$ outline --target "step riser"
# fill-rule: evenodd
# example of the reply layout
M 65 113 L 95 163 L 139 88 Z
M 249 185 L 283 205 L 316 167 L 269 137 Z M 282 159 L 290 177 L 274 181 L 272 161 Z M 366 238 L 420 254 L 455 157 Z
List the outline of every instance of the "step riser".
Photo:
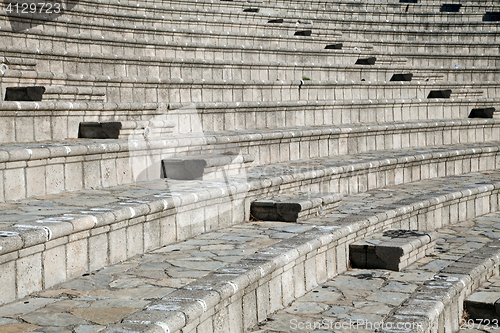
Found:
M 83 54 L 81 58 L 51 56 L 52 59 L 47 59 L 47 56 L 36 56 L 32 59 L 43 58 L 38 60 L 37 69 L 42 72 L 65 73 L 70 73 L 90 75 L 106 75 L 160 77 L 169 78 L 197 79 L 252 80 L 296 80 L 306 77 L 312 80 L 364 81 L 389 81 L 394 73 L 395 68 L 373 67 L 349 67 L 348 69 L 325 65 L 321 66 L 312 66 L 265 64 L 259 62 L 249 63 L 245 65 L 225 63 L 227 64 L 207 62 L 199 63 L 167 63 L 163 60 L 149 61 L 138 61 L 137 59 L 123 60 L 124 65 L 117 67 L 116 60 L 106 59 L 100 59 L 98 64 L 94 58 L 85 58 Z M 405 66 L 397 71 L 415 73 L 412 81 L 500 81 L 500 75 L 497 70 L 481 69 L 435 69 L 431 70 L 417 69 Z M 28 58 L 34 55 L 26 54 Z
M 243 83 L 243 81 L 230 81 L 225 84 L 220 81 L 207 81 L 203 84 L 199 82 L 169 83 L 164 82 L 154 83 L 130 83 L 120 88 L 115 85 L 124 79 L 114 79 L 116 80 L 82 81 L 78 83 L 73 81 L 61 80 L 61 83 L 71 87 L 93 87 L 99 84 L 105 87 L 107 102 L 138 102 L 142 101 L 170 103 L 224 102 L 266 101 L 287 100 L 340 100 L 363 99 L 412 99 L 416 98 L 425 99 L 431 90 L 458 89 L 465 89 L 470 91 L 465 97 L 494 97 L 500 93 L 500 87 L 492 83 L 479 83 L 465 87 L 461 85 L 420 82 L 420 85 L 414 82 L 382 83 L 377 82 L 355 83 L 345 82 L 332 88 L 335 82 L 293 81 L 269 81 L 258 83 L 254 81 Z M 15 87 L 21 85 L 49 85 L 51 80 L 41 79 L 29 79 L 21 80 L 5 75 L 0 85 L 1 91 L 4 96 L 6 87 Z
M 2 182 L 0 194 L 0 201 L 9 200 L 16 200 L 37 195 L 55 194 L 64 192 L 126 184 L 136 181 L 159 179 L 161 175 L 161 160 L 176 155 L 188 148 L 193 149 L 194 142 L 190 140 L 184 143 L 180 141 L 178 147 L 164 146 L 162 141 L 157 141 L 158 148 L 149 150 L 144 149 L 149 143 L 142 140 L 136 150 L 128 151 L 125 145 L 123 150 L 113 150 L 113 144 L 104 152 L 86 156 L 88 150 L 100 152 L 104 147 L 100 145 L 75 147 L 68 146 L 54 149 L 51 157 L 42 157 L 49 152 L 32 150 L 33 156 L 42 156 L 28 161 L 29 151 L 20 150 L 15 154 L 11 153 L 12 160 L 6 159 L 5 169 L 0 171 Z M 212 149 L 212 153 L 223 153 L 229 150 L 241 151 L 242 154 L 249 154 L 257 158 L 255 165 L 262 165 L 299 159 L 307 159 L 335 154 L 352 154 L 381 149 L 398 149 L 406 147 L 423 147 L 435 145 L 496 140 L 500 137 L 500 124 L 496 124 L 490 129 L 484 129 L 482 125 L 463 128 L 459 131 L 451 127 L 429 127 L 429 131 L 423 132 L 423 126 L 417 132 L 409 133 L 403 129 L 394 133 L 383 131 L 372 133 L 355 133 L 351 136 L 339 134 L 312 136 L 308 133 L 294 133 L 296 142 L 286 139 L 269 142 L 267 137 L 250 142 L 243 137 L 232 144 L 210 147 L 201 140 L 199 148 L 201 153 L 206 149 Z M 278 149 L 276 154 L 263 154 Z M 68 152 L 73 152 L 73 156 L 68 156 Z M 74 152 L 83 149 L 80 154 Z
M 61 28 L 71 31 L 77 30 L 79 34 L 91 34 L 95 36 L 99 36 L 103 35 L 109 38 L 142 38 L 159 41 L 163 43 L 168 42 L 195 43 L 208 43 L 214 45 L 255 45 L 255 42 L 264 47 L 282 47 L 304 49 L 317 44 L 325 45 L 330 41 L 340 38 L 341 34 L 339 33 L 327 38 L 322 36 L 316 37 L 311 36 L 305 37 L 297 37 L 292 34 L 282 36 L 276 35 L 268 35 L 256 34 L 249 37 L 237 32 L 230 32 L 227 34 L 221 31 L 215 31 L 212 34 L 201 30 L 192 32 L 187 32 L 190 30 L 173 31 L 170 29 L 157 29 L 162 31 L 156 31 L 150 27 L 146 27 L 147 30 L 134 29 L 133 25 L 128 28 L 121 28 L 109 26 L 76 24 L 72 25 L 66 22 L 62 25 L 55 22 L 49 22 L 43 21 L 32 23 L 28 23 L 6 17 L 2 17 L 0 12 L 0 26 L 5 27 L 12 27 L 12 31 L 19 31 L 32 28 L 48 32 L 56 31 Z
M 193 115 L 192 111 L 174 108 L 169 114 L 169 119 L 178 124 L 176 127 L 180 133 L 190 133 L 200 131 L 199 127 L 189 127 L 193 117 L 199 117 L 203 131 L 247 130 L 251 129 L 276 128 L 290 128 L 300 126 L 320 126 L 326 124 L 346 124 L 420 120 L 435 119 L 466 119 L 473 108 L 496 106 L 496 103 L 490 104 L 477 105 L 475 101 L 469 101 L 473 103 L 468 107 L 466 101 L 460 104 L 446 103 L 450 100 L 443 99 L 439 101 L 435 99 L 428 103 L 407 101 L 403 104 L 357 104 L 356 101 L 323 105 L 312 105 L 303 107 L 293 106 L 279 106 L 273 105 L 269 107 L 262 106 L 261 108 L 251 107 L 247 108 L 243 106 L 224 108 L 196 106 L 197 114 Z
M 218 22 L 211 22 L 206 20 L 213 20 L 214 15 L 202 13 L 188 17 L 180 13 L 182 19 L 173 19 L 157 20 L 148 12 L 145 17 L 134 12 L 124 16 L 110 16 L 117 14 L 111 13 L 106 17 L 105 23 L 107 27 L 114 25 L 121 26 L 126 18 L 128 27 L 135 25 L 169 29 L 178 29 L 180 25 L 182 29 L 216 31 L 227 31 L 233 33 L 244 34 L 250 31 L 254 34 L 268 34 L 290 36 L 298 29 L 312 29 L 312 36 L 324 38 L 338 36 L 339 31 L 352 28 L 349 20 L 353 18 L 338 12 L 334 20 L 328 20 L 324 18 L 311 19 L 315 22 L 312 26 L 307 24 L 297 25 L 292 23 L 293 17 L 281 24 L 263 24 L 266 18 L 259 15 L 252 21 L 243 16 L 230 19 L 224 17 Z M 473 31 L 478 32 L 497 31 L 497 27 L 491 24 L 487 25 L 482 21 L 483 15 L 478 15 L 475 21 L 466 22 L 462 21 L 440 21 L 434 22 L 424 21 L 423 17 L 418 17 L 413 20 L 409 17 L 400 18 L 396 15 L 392 15 L 391 19 L 383 24 L 384 29 L 399 29 L 403 26 L 410 31 L 421 31 L 422 24 L 426 23 L 426 28 L 430 30 L 457 31 Z M 96 15 L 95 10 L 78 11 L 74 9 L 70 12 L 66 12 L 64 16 L 87 25 L 94 23 L 101 26 L 103 20 L 101 16 L 107 12 L 100 12 Z M 385 21 L 389 15 L 379 15 L 372 13 L 366 14 L 356 13 L 356 27 L 371 30 L 378 30 L 381 26 L 380 20 Z M 12 27 L 21 28 L 38 28 L 41 24 L 48 25 L 47 29 L 53 30 L 52 25 L 61 25 L 61 23 L 44 21 L 43 17 L 30 15 L 28 22 L 16 22 Z M 475 16 L 471 15 L 466 18 L 472 20 Z M 176 15 L 172 13 L 162 15 Z

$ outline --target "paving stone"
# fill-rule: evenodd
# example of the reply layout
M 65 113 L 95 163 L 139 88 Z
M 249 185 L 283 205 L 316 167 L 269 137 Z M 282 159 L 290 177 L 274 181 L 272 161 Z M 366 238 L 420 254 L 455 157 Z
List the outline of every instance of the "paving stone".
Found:
M 56 299 L 42 298 L 29 298 L 28 300 L 14 303 L 0 307 L 0 317 L 10 316 L 18 314 L 25 314 L 34 311 L 43 307 L 49 304 L 57 301 Z
M 88 322 L 84 320 L 67 313 L 56 313 L 49 311 L 38 310 L 21 316 L 23 320 L 31 324 L 42 326 L 51 326 L 62 327 L 72 325 L 81 325 L 88 324 Z
M 89 322 L 94 323 L 101 325 L 108 325 L 117 322 L 121 320 L 127 315 L 137 311 L 137 308 L 127 307 L 112 307 L 108 308 L 100 307 L 94 308 L 82 308 L 70 309 L 69 312 L 76 316 L 85 320 Z
M 74 331 L 76 333 L 96 333 L 103 330 L 105 328 L 104 326 L 94 325 L 80 325 L 76 327 L 75 326 Z

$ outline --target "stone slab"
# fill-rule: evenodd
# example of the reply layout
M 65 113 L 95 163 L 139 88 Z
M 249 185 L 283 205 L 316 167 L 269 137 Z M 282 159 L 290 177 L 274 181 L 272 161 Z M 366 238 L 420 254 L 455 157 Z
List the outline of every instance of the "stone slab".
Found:
M 331 212 L 334 208 L 335 204 L 341 200 L 342 196 L 338 193 L 325 193 L 303 192 L 301 193 L 285 194 L 266 199 L 254 201 L 251 205 L 251 214 L 254 219 L 268 221 L 296 222 L 297 220 L 314 216 L 319 216 Z
M 436 234 L 432 232 L 412 230 L 390 230 L 383 233 L 376 234 L 366 239 L 352 243 L 349 247 L 350 251 L 350 255 L 351 265 L 356 268 L 379 269 L 387 269 L 396 271 L 400 271 L 417 260 L 417 254 L 423 251 L 424 255 L 429 253 L 435 245 Z

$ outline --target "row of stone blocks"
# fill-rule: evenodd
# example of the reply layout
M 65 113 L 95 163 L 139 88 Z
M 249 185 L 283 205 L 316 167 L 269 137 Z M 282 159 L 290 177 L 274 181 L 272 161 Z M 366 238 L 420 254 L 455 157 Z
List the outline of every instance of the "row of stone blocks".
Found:
M 280 26 L 266 27 L 261 23 L 266 22 L 267 15 L 242 15 L 243 13 L 258 12 L 260 8 L 246 8 L 242 10 L 240 8 L 224 13 L 217 12 L 213 13 L 202 11 L 190 10 L 191 13 L 186 13 L 184 8 L 178 7 L 159 8 L 155 6 L 148 11 L 143 7 L 144 13 L 122 10 L 118 14 L 116 9 L 108 7 L 106 12 L 109 23 L 120 23 L 126 16 L 132 24 L 151 23 L 158 27 L 169 28 L 180 23 L 186 28 L 192 29 L 219 30 L 240 28 L 251 28 L 255 31 L 270 33 L 271 28 L 280 28 Z M 495 12 L 483 13 L 469 13 L 459 18 L 439 17 L 436 12 L 433 16 L 438 16 L 429 20 L 429 14 L 409 13 L 402 15 L 402 13 L 384 13 L 369 11 L 358 11 L 357 15 L 361 25 L 366 22 L 374 22 L 381 21 L 390 27 L 392 22 L 402 24 L 406 22 L 421 24 L 421 20 L 427 19 L 427 23 L 435 23 L 441 19 L 444 23 L 457 22 L 461 23 L 466 20 L 482 22 L 495 20 Z M 324 29 L 331 29 L 337 25 L 342 25 L 342 21 L 351 19 L 352 11 L 336 11 L 335 16 L 338 21 L 332 20 L 328 21 L 328 17 L 325 10 L 315 15 L 308 15 L 308 8 L 303 8 L 302 17 L 293 12 L 288 12 L 287 18 L 293 21 L 294 25 L 289 25 L 292 29 L 296 23 L 306 22 L 304 26 L 308 26 L 309 18 L 314 19 L 315 26 Z M 67 22 L 75 23 L 80 17 L 82 12 L 87 14 L 88 22 L 102 23 L 102 19 L 95 13 L 103 14 L 93 7 L 80 5 L 73 8 L 65 14 L 73 18 Z M 35 21 L 47 20 L 46 15 L 18 15 L 34 21 L 32 24 L 39 23 Z M 267 21 L 273 23 L 282 23 L 279 18 Z M 207 20 L 207 17 L 218 17 L 217 21 Z M 165 17 L 162 21 L 158 22 L 158 15 Z M 164 14 L 170 14 L 173 18 L 167 18 Z M 18 27 L 22 26 L 22 22 L 17 22 Z M 176 13 L 182 15 L 179 19 Z M 17 15 L 10 15 L 11 19 Z M 155 11 L 160 13 L 153 15 Z
M 106 54 L 111 56 L 128 57 L 132 54 L 143 57 L 154 56 L 180 59 L 186 58 L 262 61 L 278 61 L 286 63 L 302 62 L 306 59 L 314 63 L 353 64 L 362 55 L 376 56 L 379 60 L 384 57 L 391 59 L 393 64 L 400 63 L 421 67 L 432 66 L 448 67 L 450 63 L 459 64 L 463 67 L 493 67 L 498 61 L 498 57 L 488 41 L 471 42 L 467 43 L 458 40 L 454 43 L 442 41 L 422 42 L 405 41 L 379 42 L 375 43 L 380 52 L 367 52 L 361 51 L 367 47 L 358 46 L 359 50 L 324 50 L 325 45 L 331 45 L 331 41 L 326 42 L 317 49 L 298 49 L 287 44 L 278 46 L 268 47 L 253 45 L 241 45 L 205 43 L 194 42 L 190 43 L 170 42 L 166 43 L 154 40 L 123 38 L 103 36 L 99 39 L 90 34 L 77 34 L 58 32 L 48 32 L 32 29 L 21 35 L 2 28 L 0 34 L 7 45 L 14 45 L 21 48 L 34 47 L 45 53 L 55 53 L 59 55 L 70 52 Z M 387 49 L 387 44 L 400 48 L 397 53 L 391 48 Z M 448 49 L 455 47 L 459 47 L 455 53 L 449 53 Z M 90 44 L 78 42 L 81 40 L 91 40 Z M 439 51 L 429 55 L 429 51 L 437 48 Z M 482 52 L 486 53 L 478 57 L 477 52 Z M 19 57 L 19 53 L 14 52 L 13 56 Z M 144 48 L 144 43 L 150 47 Z M 393 56 L 387 56 L 391 51 Z M 341 42 L 348 45 L 345 40 Z M 403 57 L 407 62 L 402 62 Z
M 495 138 L 499 129 L 497 120 L 470 121 L 426 124 L 418 123 L 411 127 L 402 125 L 398 128 L 374 127 L 368 132 L 366 127 L 356 128 L 348 127 L 333 134 L 329 129 L 291 130 L 277 133 L 233 136 L 214 135 L 195 138 L 176 139 L 176 146 L 168 140 L 136 140 L 116 142 L 92 141 L 85 144 L 77 143 L 73 140 L 60 144 L 49 144 L 31 145 L 27 148 L 13 147 L 0 152 L 5 169 L 0 171 L 2 182 L 1 201 L 19 200 L 28 197 L 128 184 L 137 181 L 160 179 L 161 174 L 161 161 L 185 155 L 186 148 L 198 147 L 200 153 L 209 153 L 209 148 L 213 148 L 212 152 L 220 155 L 229 151 L 239 151 L 242 156 L 224 156 L 232 159 L 250 155 L 255 158 L 254 165 L 285 162 L 292 160 L 309 160 L 330 155 L 358 154 L 383 149 L 404 149 L 463 142 L 461 147 L 445 149 L 440 153 L 440 160 L 437 165 L 432 165 L 433 155 L 432 151 L 413 154 L 406 161 L 408 167 L 416 168 L 414 172 L 403 173 L 398 157 L 368 163 L 358 162 L 355 169 L 363 179 L 359 187 L 372 187 L 378 182 L 373 179 L 371 170 L 385 164 L 394 183 L 422 175 L 443 176 L 455 170 L 474 171 L 489 165 L 497 165 L 496 156 L 498 149 L 494 143 L 484 143 Z M 248 170 L 248 163 L 237 163 L 226 167 L 244 172 Z M 467 162 L 470 155 L 475 156 L 473 164 Z M 342 172 L 341 166 L 333 168 L 334 172 Z M 214 170 L 222 177 L 223 168 Z M 496 125 L 487 128 L 483 125 L 491 122 Z M 473 141 L 477 144 L 466 146 L 462 145 Z M 349 188 L 342 188 L 344 194 Z
M 347 270 L 348 244 L 366 235 L 367 225 L 371 225 L 377 230 L 384 225 L 398 224 L 396 215 L 390 218 L 372 219 L 359 229 L 356 225 L 366 219 L 354 220 L 348 225 L 333 225 L 332 229 L 320 228 L 305 233 L 259 251 L 250 257 L 223 268 L 193 282 L 167 297 L 155 302 L 141 311 L 126 317 L 118 324 L 109 327 L 104 331 L 108 333 L 124 330 L 139 330 L 145 332 L 159 332 L 160 327 L 174 332 L 181 331 L 192 332 L 209 330 L 214 322 L 225 326 L 232 331 L 242 332 L 266 318 L 268 314 L 285 306 L 293 299 L 288 296 L 290 292 L 298 297 L 327 279 Z M 481 281 L 476 272 L 491 274 L 492 265 L 483 266 L 479 264 L 469 273 L 471 277 L 455 289 L 444 288 L 432 295 L 437 297 L 436 302 L 428 303 L 425 307 L 436 307 L 436 312 L 418 313 L 416 317 L 403 319 L 410 321 L 420 320 L 422 328 L 428 328 L 438 318 L 426 316 L 430 313 L 440 318 L 445 316 L 445 311 L 434 303 L 444 302 L 456 304 L 471 286 Z M 481 254 L 487 262 L 490 258 L 492 253 L 483 250 Z M 416 210 L 416 216 L 425 215 L 424 211 Z M 437 323 L 444 326 L 449 324 L 448 320 Z M 452 298 L 443 297 L 443 293 L 449 293 Z M 446 205 L 447 201 L 440 201 L 441 205 Z M 396 318 L 389 317 L 390 322 Z M 459 314 L 455 313 L 453 319 Z
M 0 239 L 3 266 L 2 271 L 19 286 L 5 285 L 6 291 L 0 294 L 6 301 L 13 301 L 12 297 L 21 297 L 44 286 L 48 287 L 91 269 L 97 269 L 109 263 L 124 260 L 133 255 L 176 241 L 188 239 L 197 234 L 248 219 L 250 203 L 260 198 L 269 197 L 270 193 L 304 190 L 317 191 L 321 189 L 343 193 L 363 192 L 369 189 L 388 185 L 377 181 L 386 177 L 387 165 L 376 165 L 372 162 L 369 178 L 352 167 L 340 168 L 336 171 L 319 170 L 299 173 L 285 177 L 281 174 L 247 183 L 232 183 L 229 188 L 214 186 L 211 182 L 208 187 L 197 190 L 196 183 L 186 189 L 187 182 L 171 183 L 173 196 L 168 191 L 164 196 L 136 197 L 132 201 L 126 200 L 115 205 L 93 206 L 92 210 L 76 211 L 38 221 L 33 225 L 27 220 L 15 224 Z M 496 186 L 480 183 L 467 190 L 462 188 L 431 201 L 427 200 L 422 203 L 422 208 L 439 204 L 443 209 L 443 202 L 455 201 L 453 214 L 448 206 L 448 215 L 425 219 L 435 224 L 448 223 L 460 217 L 467 208 L 475 214 L 482 214 L 498 206 L 496 194 L 494 200 L 487 196 Z M 414 173 L 412 164 L 403 159 L 400 165 L 407 171 L 411 170 L 409 178 L 402 177 L 400 184 L 431 177 Z M 490 171 L 495 162 L 486 160 L 477 166 Z M 26 265 L 33 267 L 33 276 L 24 276 Z M 160 186 L 157 180 L 150 184 L 156 192 Z M 436 152 L 433 161 L 438 163 L 440 153 Z M 411 227 L 424 228 L 426 222 Z M 68 270 L 52 270 L 58 265 Z M 374 184 L 362 184 L 373 178 Z M 450 175 L 464 171 L 463 167 L 458 171 L 453 171 Z M 464 162 L 472 163 L 469 156 Z M 464 202 L 471 199 L 470 206 Z M 179 189 L 188 190 L 179 194 Z M 60 253 L 68 253 L 66 266 L 66 256 Z M 176 184 L 182 185 L 176 191 Z M 359 183 L 359 188 L 351 185 Z M 19 270 L 14 267 L 17 261 Z M 346 174 L 339 180 L 340 174 Z
M 108 102 L 138 102 L 146 100 L 150 102 L 175 103 L 222 102 L 275 101 L 320 100 L 384 99 L 401 99 L 428 98 L 431 92 L 438 90 L 441 97 L 464 98 L 492 97 L 497 95 L 499 89 L 495 82 L 477 82 L 465 84 L 454 83 L 420 82 L 373 82 L 293 80 L 289 81 L 197 80 L 168 79 L 139 77 L 134 78 L 120 77 L 100 77 L 85 75 L 72 75 L 45 73 L 39 73 L 37 78 L 20 79 L 15 71 L 7 71 L 3 76 L 0 85 L 3 95 L 7 88 L 19 86 L 28 83 L 35 85 L 50 85 L 56 76 L 61 80 L 61 84 L 75 90 L 83 88 L 105 90 L 105 97 Z
M 251 130 L 256 133 L 267 128 L 294 128 L 316 126 L 322 126 L 326 123 L 338 124 L 336 128 L 342 128 L 359 123 L 394 122 L 405 122 L 409 129 L 419 122 L 427 122 L 427 119 L 434 119 L 439 123 L 443 119 L 461 119 L 456 125 L 463 124 L 463 118 L 494 118 L 498 116 L 495 107 L 499 102 L 494 99 L 420 99 L 396 100 L 288 101 L 217 103 L 197 103 L 193 104 L 181 103 L 94 103 L 72 102 L 37 102 L 29 103 L 3 102 L 0 115 L 0 143 L 27 142 L 37 142 L 49 140 L 63 140 L 69 138 L 78 138 L 79 123 L 99 123 L 122 122 L 121 138 L 154 138 L 157 132 L 169 135 L 172 130 L 176 133 L 196 133 L 218 131 Z M 150 137 L 147 136 L 147 127 L 151 128 Z M 368 126 L 372 131 L 378 127 Z M 390 124 L 388 128 L 399 125 Z M 93 124 L 98 128 L 103 125 Z

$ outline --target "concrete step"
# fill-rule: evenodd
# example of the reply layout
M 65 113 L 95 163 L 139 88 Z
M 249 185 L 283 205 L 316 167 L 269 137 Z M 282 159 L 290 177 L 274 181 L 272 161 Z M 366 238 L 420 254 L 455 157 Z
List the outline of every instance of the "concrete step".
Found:
M 349 249 L 351 266 L 355 268 L 372 269 L 386 269 L 396 271 L 401 271 L 418 260 L 433 253 L 436 241 L 436 234 L 433 232 L 429 232 L 414 230 L 390 230 L 383 233 L 375 234 L 366 239 L 361 240 L 350 244 Z
M 229 136 L 239 136 L 239 131 L 251 130 L 256 134 L 255 130 L 269 131 L 270 127 L 281 133 L 287 128 L 301 136 L 300 127 L 313 126 L 317 129 L 326 130 L 318 127 L 334 124 L 336 129 L 330 135 L 338 130 L 350 128 L 356 132 L 364 126 L 369 133 L 380 127 L 374 123 L 390 123 L 388 128 L 392 128 L 394 122 L 405 121 L 408 129 L 412 132 L 416 131 L 414 126 L 421 126 L 423 133 L 430 127 L 438 128 L 456 126 L 458 134 L 464 126 L 484 126 L 477 123 L 468 123 L 466 119 L 471 116 L 472 109 L 500 109 L 500 100 L 479 98 L 477 99 L 409 99 L 322 101 L 288 101 L 213 103 L 171 103 L 167 104 L 149 103 L 105 103 L 83 102 L 3 102 L 0 107 L 0 143 L 40 142 L 50 140 L 61 140 L 78 138 L 78 131 L 80 122 L 168 121 L 175 125 L 174 132 L 184 135 L 203 132 L 210 137 L 214 134 L 209 132 L 237 131 Z M 493 111 L 493 117 L 497 117 L 499 112 Z M 493 122 L 486 126 L 496 128 Z
M 304 192 L 300 193 L 295 193 L 283 194 L 266 199 L 254 201 L 251 205 L 250 212 L 252 219 L 256 220 L 271 221 L 294 222 L 301 221 L 309 218 L 331 213 L 339 205 L 342 195 L 338 193 L 327 193 Z
M 84 122 L 80 123 L 78 133 L 78 138 L 109 139 L 153 139 L 169 137 L 174 133 L 175 124 L 171 122 L 159 120 L 155 120 L 151 121 L 130 121 L 108 122 Z
M 225 154 L 217 155 L 197 155 L 164 159 L 162 161 L 162 168 L 163 176 L 168 179 L 185 180 L 209 179 L 224 178 L 247 173 L 251 169 L 251 165 L 254 159 L 251 155 L 243 155 L 232 152 L 226 152 Z
M 4 85 L 0 84 L 5 97 L 5 101 L 55 101 L 82 101 L 105 102 L 106 96 L 106 92 L 104 88 L 92 87 L 48 86 L 37 85 L 33 86 L 20 86 L 9 84 Z

